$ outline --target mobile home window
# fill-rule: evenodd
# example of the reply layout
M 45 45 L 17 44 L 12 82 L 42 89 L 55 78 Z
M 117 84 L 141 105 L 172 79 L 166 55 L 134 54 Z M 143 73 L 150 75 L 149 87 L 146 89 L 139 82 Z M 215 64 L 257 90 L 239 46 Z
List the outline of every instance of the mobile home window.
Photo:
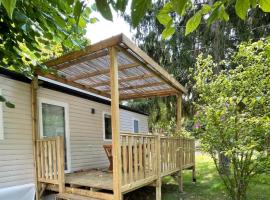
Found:
M 3 140 L 4 138 L 4 131 L 3 128 L 4 130 L 3 125 L 3 104 L 4 103 L 0 102 L 0 140 Z M 2 91 L 0 88 L 0 95 L 2 95 Z
M 133 121 L 133 127 L 134 133 L 139 133 L 139 120 L 135 119 Z
M 107 140 L 111 140 L 112 138 L 111 122 L 111 115 L 110 115 L 106 113 L 105 112 L 103 116 L 104 120 L 103 118 L 104 122 L 104 139 Z

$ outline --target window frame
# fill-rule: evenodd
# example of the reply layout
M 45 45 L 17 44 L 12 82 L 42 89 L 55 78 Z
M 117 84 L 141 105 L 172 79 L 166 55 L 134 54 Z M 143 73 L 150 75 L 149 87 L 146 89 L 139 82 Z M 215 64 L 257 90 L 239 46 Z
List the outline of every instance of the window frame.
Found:
M 38 107 L 39 113 L 39 134 L 40 138 L 42 138 L 44 137 L 43 132 L 43 128 L 42 107 L 42 103 L 49 104 L 56 106 L 63 107 L 65 112 L 65 128 L 66 146 L 67 166 L 67 170 L 65 170 L 65 173 L 67 173 L 71 172 L 71 162 L 70 143 L 70 138 L 69 119 L 69 108 L 68 103 L 63 102 L 45 98 L 38 98 L 38 103 L 39 109 Z
M 111 113 L 109 112 L 103 111 L 102 115 L 103 129 L 103 141 L 110 142 L 113 140 L 111 139 L 106 139 L 105 128 L 105 115 L 110 115 L 111 117 Z
M 133 117 L 132 120 L 132 124 L 133 128 L 132 126 L 133 132 L 135 134 L 141 133 L 140 132 L 140 120 L 137 118 Z M 135 121 L 138 121 L 138 133 L 135 132 Z
M 0 102 L 0 140 L 4 140 L 5 139 L 4 136 L 4 126 L 3 111 L 3 102 Z M 0 87 L 0 95 L 2 95 L 2 90 Z

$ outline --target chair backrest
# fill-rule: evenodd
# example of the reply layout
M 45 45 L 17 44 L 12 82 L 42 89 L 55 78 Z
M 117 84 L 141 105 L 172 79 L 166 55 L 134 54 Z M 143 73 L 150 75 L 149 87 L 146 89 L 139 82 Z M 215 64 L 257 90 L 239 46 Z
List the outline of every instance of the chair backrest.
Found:
M 112 145 L 110 144 L 105 144 L 107 145 L 103 145 L 103 147 L 108 157 L 112 157 Z

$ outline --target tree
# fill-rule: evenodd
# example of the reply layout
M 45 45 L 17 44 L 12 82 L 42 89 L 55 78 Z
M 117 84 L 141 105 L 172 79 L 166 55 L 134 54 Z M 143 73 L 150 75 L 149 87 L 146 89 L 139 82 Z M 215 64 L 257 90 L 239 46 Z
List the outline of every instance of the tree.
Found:
M 95 19 L 89 16 L 93 8 L 87 7 L 87 4 L 79 0 L 58 1 L 38 0 L 34 1 L 28 0 L 0 0 L 0 58 L 0 66 L 18 71 L 28 76 L 31 76 L 35 68 L 47 70 L 42 64 L 44 60 L 68 51 L 80 48 L 87 44 L 87 40 L 84 38 L 87 23 L 91 23 L 95 22 Z
M 243 200 L 247 199 L 246 193 L 250 179 L 257 174 L 262 173 L 269 172 L 270 166 L 270 159 L 267 153 L 269 146 L 268 142 L 270 135 L 270 64 L 270 39 L 253 42 L 242 43 L 238 48 L 238 51 L 231 57 L 219 63 L 214 62 L 211 56 L 204 58 L 201 54 L 198 58 L 195 71 L 193 75 L 195 83 L 194 88 L 199 97 L 195 104 L 197 113 L 195 117 L 196 121 L 195 128 L 198 135 L 201 140 L 203 149 L 211 155 L 215 163 L 217 169 L 224 183 L 231 198 L 235 200 Z M 217 152 L 222 152 L 226 157 L 230 159 L 230 173 L 223 174 L 217 156 Z M 215 74 L 216 68 L 224 68 L 224 65 L 231 70 L 223 70 Z
M 245 19 L 247 15 L 253 10 L 260 9 L 265 12 L 270 12 L 270 4 L 269 0 L 194 0 L 196 1 L 188 0 L 169 0 L 160 10 L 156 16 L 160 23 L 164 25 L 165 28 L 162 33 L 163 38 L 167 38 L 173 35 L 176 29 L 175 22 L 177 23 L 180 19 L 191 11 L 192 15 L 186 23 L 185 36 L 196 30 L 203 20 L 202 19 L 206 19 L 208 26 L 217 21 L 229 21 L 230 17 L 226 9 L 233 6 L 235 11 L 236 15 L 243 20 Z M 150 10 L 153 5 L 151 0 L 132 0 L 131 7 L 131 21 L 133 26 L 137 27 L 147 11 Z M 112 20 L 112 15 L 109 4 L 111 4 L 114 9 L 124 13 L 126 9 L 128 2 L 127 0 L 118 0 L 114 1 L 100 0 L 96 0 L 97 8 L 105 19 Z M 172 15 L 177 15 L 177 18 L 173 18 Z M 153 4 L 157 3 L 153 0 Z
M 188 89 L 190 95 L 184 99 L 183 113 L 185 117 L 184 123 L 187 129 L 191 131 L 192 123 L 188 118 L 192 118 L 194 114 L 194 109 L 192 103 L 197 98 L 197 94 L 192 91 L 193 82 L 189 80 L 190 68 L 194 67 L 196 59 L 200 52 L 204 54 L 208 54 L 213 56 L 214 61 L 218 62 L 230 56 L 235 51 L 237 46 L 241 41 L 256 40 L 262 37 L 266 37 L 270 29 L 268 25 L 270 20 L 270 16 L 258 9 L 252 11 L 245 21 L 242 20 L 234 14 L 234 7 L 227 7 L 228 13 L 231 17 L 231 20 L 227 22 L 222 21 L 213 23 L 209 28 L 204 22 L 195 32 L 185 37 L 185 24 L 192 15 L 190 11 L 175 23 L 176 31 L 168 40 L 163 40 L 160 36 L 163 31 L 163 26 L 155 17 L 163 6 L 168 1 L 164 0 L 158 0 L 146 13 L 135 30 L 134 39 L 142 49 L 162 66 L 171 74 L 183 85 Z M 156 124 L 171 124 L 171 120 L 175 115 L 175 98 L 166 98 L 161 98 L 149 99 L 144 101 L 138 100 L 130 101 L 128 106 L 136 107 L 148 111 L 156 110 L 150 114 L 150 128 Z M 129 15 L 125 15 L 126 21 L 131 25 L 133 24 Z M 174 21 L 178 16 L 174 14 L 172 17 Z M 160 109 L 165 105 L 167 109 Z M 161 105 L 160 107 L 155 105 Z
M 35 69 L 47 71 L 49 70 L 41 63 L 46 60 L 53 57 L 58 56 L 65 52 L 84 47 L 88 42 L 84 36 L 86 32 L 86 27 L 87 23 L 93 23 L 97 20 L 90 17 L 91 10 L 96 8 L 94 6 L 90 8 L 87 4 L 78 0 L 58 1 L 38 0 L 34 1 L 28 0 L 0 0 L 0 67 L 8 68 L 24 74 L 27 76 L 32 76 Z M 4 102 L 9 107 L 13 107 L 15 106 L 0 94 L 0 102 Z

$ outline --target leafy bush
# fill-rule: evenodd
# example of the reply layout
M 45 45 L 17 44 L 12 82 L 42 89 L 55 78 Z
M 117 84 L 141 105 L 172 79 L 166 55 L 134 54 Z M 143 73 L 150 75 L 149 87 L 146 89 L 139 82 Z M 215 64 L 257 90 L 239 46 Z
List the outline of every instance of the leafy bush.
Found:
M 197 60 L 196 69 L 194 73 L 195 84 L 194 89 L 199 97 L 195 104 L 197 112 L 195 118 L 195 123 L 194 127 L 200 137 L 203 149 L 211 154 L 217 169 L 232 199 L 239 200 L 246 199 L 247 187 L 251 178 L 257 174 L 269 171 L 269 155 L 270 121 L 270 41 L 269 39 L 252 43 L 244 43 L 240 45 L 237 52 L 231 58 L 220 63 L 214 63 L 211 56 L 204 58 L 201 54 Z M 221 169 L 217 156 L 219 152 L 223 154 L 230 160 L 230 173 L 223 175 Z

